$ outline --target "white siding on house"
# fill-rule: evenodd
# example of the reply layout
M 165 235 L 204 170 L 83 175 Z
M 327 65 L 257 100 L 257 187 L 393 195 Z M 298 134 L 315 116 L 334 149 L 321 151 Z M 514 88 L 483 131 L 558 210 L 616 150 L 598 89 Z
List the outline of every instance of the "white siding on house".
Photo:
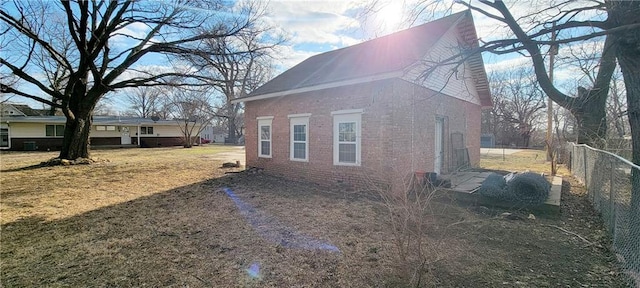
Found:
M 100 131 L 96 129 L 96 125 L 94 125 L 91 130 L 90 135 L 92 137 L 119 137 L 121 136 L 121 132 L 119 131 L 120 126 L 116 126 L 116 130 L 114 131 Z M 131 127 L 130 131 L 135 131 L 136 127 Z M 105 125 L 100 125 L 103 126 Z M 109 125 L 112 126 L 114 125 Z
M 11 122 L 9 125 L 11 129 L 11 138 L 38 138 L 45 137 L 45 123 L 22 123 Z M 62 125 L 63 124 L 55 123 L 58 125 Z
M 142 124 L 139 126 L 149 127 L 153 127 L 153 135 L 143 134 L 140 135 L 141 138 L 146 137 L 182 137 L 183 135 L 182 131 L 181 131 L 180 127 L 176 126 L 164 126 L 148 124 Z M 136 128 L 132 128 L 132 135 L 135 135 Z M 198 131 L 198 127 L 196 127 L 193 132 L 194 134 Z M 191 136 L 196 136 L 195 134 Z
M 8 124 L 11 128 L 11 138 L 40 138 L 45 137 L 45 129 L 46 123 L 28 123 L 12 122 Z M 182 137 L 183 135 L 180 129 L 177 125 L 163 125 L 143 124 L 140 126 L 153 127 L 154 131 L 154 135 L 139 135 L 142 137 Z M 116 125 L 117 127 L 115 131 L 99 131 L 94 127 L 101 124 L 95 124 L 91 131 L 91 137 L 120 137 L 121 133 L 118 128 L 123 126 L 130 127 L 130 133 L 131 137 L 136 137 L 137 126 L 133 125 Z M 64 123 L 51 123 L 51 125 L 64 125 Z M 193 129 L 196 133 L 198 128 L 197 127 Z M 104 124 L 107 125 L 114 125 L 110 124 Z
M 226 136 L 226 134 L 214 134 L 211 140 L 216 142 L 217 143 L 224 143 Z
M 426 56 L 424 62 L 416 65 L 410 69 L 402 79 L 459 99 L 476 104 L 480 104 L 479 96 L 475 88 L 474 81 L 469 68 L 465 65 L 456 66 L 452 65 L 437 67 L 428 78 L 424 79 L 419 75 L 434 65 L 447 59 L 459 53 L 460 49 L 458 43 L 462 43 L 457 32 L 457 28 L 454 26 L 438 41 Z

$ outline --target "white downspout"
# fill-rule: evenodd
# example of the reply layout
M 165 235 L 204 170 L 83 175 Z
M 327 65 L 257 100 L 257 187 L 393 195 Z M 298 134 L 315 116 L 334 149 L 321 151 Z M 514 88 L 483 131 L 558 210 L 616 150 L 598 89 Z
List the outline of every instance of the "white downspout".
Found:
M 141 147 L 140 136 L 141 129 L 140 124 L 139 122 L 137 126 L 137 131 L 136 136 L 137 134 L 137 143 L 139 148 Z

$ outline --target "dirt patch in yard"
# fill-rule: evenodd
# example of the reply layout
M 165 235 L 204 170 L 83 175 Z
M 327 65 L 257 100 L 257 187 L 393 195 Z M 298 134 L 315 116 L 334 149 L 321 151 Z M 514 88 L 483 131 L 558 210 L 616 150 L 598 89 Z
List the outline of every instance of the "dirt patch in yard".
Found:
M 112 156 L 110 164 L 52 168 L 57 170 L 46 170 L 2 173 L 2 243 L 0 253 L 2 259 L 1 284 L 5 287 L 40 286 L 121 286 L 260 287 L 398 287 L 396 252 L 384 207 L 369 195 L 322 188 L 311 184 L 294 182 L 261 174 L 226 174 L 202 154 L 183 149 L 145 156 L 148 150 L 137 150 L 140 162 Z M 624 287 L 611 252 L 605 231 L 580 190 L 570 186 L 568 182 L 563 192 L 563 211 L 560 219 L 510 220 L 499 216 L 504 210 L 465 206 L 445 201 L 433 202 L 433 221 L 426 237 L 440 246 L 434 257 L 443 258 L 431 264 L 426 287 L 533 287 L 556 286 Z M 38 189 L 51 177 L 69 177 L 64 186 L 81 186 L 80 190 L 68 195 L 58 190 L 49 194 Z M 119 187 L 116 183 L 126 177 L 138 186 Z M 579 235 L 591 243 L 563 231 L 557 227 Z M 76 183 L 79 175 L 85 175 L 86 180 Z M 150 159 L 155 159 L 154 165 L 143 166 Z M 97 190 L 106 190 L 98 198 Z M 33 187 L 21 183 L 30 181 Z M 515 214 L 527 212 L 509 211 Z

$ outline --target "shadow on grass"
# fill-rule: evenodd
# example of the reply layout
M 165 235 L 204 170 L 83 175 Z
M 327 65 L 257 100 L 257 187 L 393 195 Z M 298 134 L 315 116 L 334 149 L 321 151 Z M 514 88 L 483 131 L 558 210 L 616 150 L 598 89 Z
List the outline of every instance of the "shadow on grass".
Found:
M 299 273 L 301 267 L 287 267 L 280 254 L 289 254 L 309 259 L 317 269 L 312 272 L 320 278 L 310 277 L 309 281 L 328 281 L 330 272 L 338 256 L 334 253 L 322 252 L 315 249 L 287 249 L 282 245 L 265 240 L 241 215 L 233 200 L 221 191 L 222 187 L 233 186 L 233 177 L 224 177 L 190 185 L 102 208 L 60 220 L 48 221 L 39 217 L 30 217 L 2 225 L 2 244 L 0 248 L 2 261 L 1 286 L 8 287 L 41 286 L 197 286 L 213 286 L 222 287 L 251 285 L 262 277 L 257 267 L 261 264 L 263 269 L 277 270 L 279 265 L 288 270 L 279 273 Z M 262 220 L 261 225 L 274 224 Z
M 50 167 L 52 166 L 40 163 L 38 164 L 36 164 L 23 167 L 19 167 L 8 169 L 6 169 L 0 170 L 0 173 L 14 172 L 25 171 L 34 170 L 42 168 Z
M 370 202 L 344 198 L 338 194 L 322 193 L 310 186 L 260 175 L 230 175 L 193 184 L 51 222 L 35 216 L 2 225 L 0 287 L 46 286 L 102 286 L 133 287 L 142 286 L 242 287 L 278 286 L 351 287 L 383 286 L 393 272 L 391 261 L 395 255 L 390 233 L 383 220 L 387 215 L 374 213 Z M 442 250 L 448 256 L 433 267 L 434 286 L 446 287 L 545 286 L 578 286 L 582 283 L 605 287 L 622 287 L 616 281 L 610 254 L 605 250 L 587 246 L 573 236 L 539 224 L 546 223 L 562 224 L 544 219 L 533 221 L 513 221 L 470 213 L 434 218 L 431 236 L 447 244 Z M 272 225 L 279 222 L 293 229 L 269 229 L 269 233 L 296 230 L 332 242 L 343 253 L 335 253 L 314 249 L 291 249 L 267 239 L 254 226 Z M 222 187 L 231 187 L 238 198 L 260 213 L 246 215 L 268 214 L 279 221 L 248 221 L 232 198 L 222 191 Z M 579 226 L 562 226 L 593 239 L 591 222 L 579 222 Z M 566 223 L 593 220 L 580 218 L 585 214 L 576 213 L 573 220 L 563 219 Z M 584 232 L 575 228 L 584 226 Z

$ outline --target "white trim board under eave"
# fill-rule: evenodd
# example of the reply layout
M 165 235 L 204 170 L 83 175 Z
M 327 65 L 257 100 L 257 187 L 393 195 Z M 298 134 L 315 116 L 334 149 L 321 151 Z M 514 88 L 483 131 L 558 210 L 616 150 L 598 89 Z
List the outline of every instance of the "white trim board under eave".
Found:
M 398 71 L 390 72 L 373 76 L 370 76 L 347 80 L 305 87 L 289 90 L 275 92 L 253 96 L 245 98 L 235 99 L 231 101 L 232 104 L 236 104 L 242 102 L 246 102 L 271 98 L 289 95 L 294 94 L 314 91 L 333 88 L 364 83 L 381 80 L 394 78 L 398 78 L 403 77 L 404 73 L 403 69 Z

